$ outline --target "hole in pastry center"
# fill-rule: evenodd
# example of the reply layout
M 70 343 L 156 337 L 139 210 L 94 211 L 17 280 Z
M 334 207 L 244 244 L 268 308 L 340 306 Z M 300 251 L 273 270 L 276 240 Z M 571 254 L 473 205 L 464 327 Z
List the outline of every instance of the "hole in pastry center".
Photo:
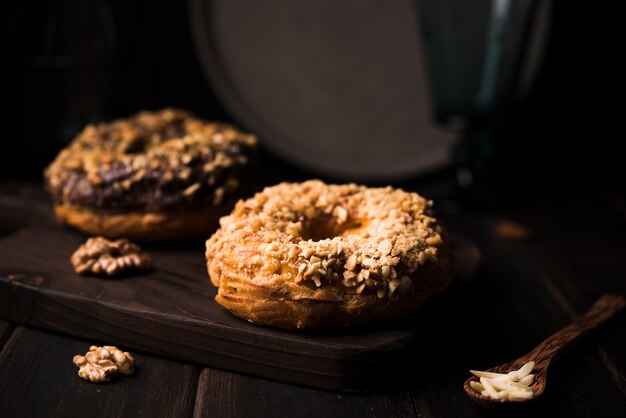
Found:
M 146 149 L 147 144 L 145 140 L 142 138 L 138 138 L 126 144 L 125 149 L 122 151 L 126 154 L 136 154 L 143 153 Z
M 329 215 L 324 214 L 310 219 L 301 216 L 300 220 L 303 226 L 302 231 L 302 239 L 307 240 L 320 241 L 326 239 L 331 239 L 335 237 L 347 236 L 353 234 L 359 233 L 365 226 L 363 223 L 355 219 L 349 219 L 339 225 L 337 219 Z

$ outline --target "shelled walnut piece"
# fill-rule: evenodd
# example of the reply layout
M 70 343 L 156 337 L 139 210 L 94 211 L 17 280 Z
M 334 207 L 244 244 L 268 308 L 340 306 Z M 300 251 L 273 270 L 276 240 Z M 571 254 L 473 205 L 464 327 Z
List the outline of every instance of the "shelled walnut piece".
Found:
M 138 270 L 149 270 L 153 267 L 151 258 L 147 252 L 137 245 L 125 239 L 121 239 L 112 241 L 102 237 L 94 237 L 88 239 L 85 244 L 81 245 L 71 257 L 71 263 L 75 271 L 79 274 L 85 274 L 89 273 L 112 276 L 131 269 Z
M 74 356 L 73 363 L 79 367 L 78 375 L 85 380 L 96 383 L 109 381 L 113 375 L 119 373 L 125 376 L 131 376 L 134 372 L 134 358 L 129 352 L 123 352 L 114 346 L 102 346 L 104 347 L 91 346 L 88 352 L 84 356 L 78 355 Z

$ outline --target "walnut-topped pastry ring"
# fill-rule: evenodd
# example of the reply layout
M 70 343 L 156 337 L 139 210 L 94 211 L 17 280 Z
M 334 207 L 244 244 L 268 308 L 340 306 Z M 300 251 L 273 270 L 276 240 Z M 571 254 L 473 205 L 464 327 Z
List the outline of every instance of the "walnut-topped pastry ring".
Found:
M 238 316 L 258 324 L 290 329 L 316 328 L 384 320 L 402 315 L 415 309 L 431 296 L 444 290 L 451 281 L 451 258 L 444 230 L 432 214 L 431 203 L 417 194 L 391 188 L 370 188 L 354 185 L 328 185 L 316 180 L 297 184 L 284 183 L 266 189 L 248 200 L 239 202 L 231 214 L 221 219 L 221 227 L 207 242 L 207 264 L 212 283 L 219 288 L 216 301 Z
M 88 126 L 58 155 L 45 172 L 46 185 L 54 200 L 56 217 L 61 222 L 75 227 L 87 233 L 115 238 L 122 237 L 144 241 L 148 241 L 204 237 L 216 227 L 218 218 L 228 212 L 250 182 L 246 180 L 257 139 L 252 135 L 244 133 L 229 124 L 204 121 L 182 110 L 165 109 L 157 112 L 142 112 L 129 118 Z

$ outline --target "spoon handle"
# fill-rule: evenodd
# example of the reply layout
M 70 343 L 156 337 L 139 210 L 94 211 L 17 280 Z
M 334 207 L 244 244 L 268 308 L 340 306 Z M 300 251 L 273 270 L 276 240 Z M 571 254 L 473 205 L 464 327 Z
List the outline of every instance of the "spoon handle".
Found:
M 587 313 L 577 319 L 569 325 L 546 339 L 542 342 L 530 352 L 524 356 L 526 361 L 535 360 L 535 369 L 541 370 L 547 368 L 551 360 L 567 348 L 580 340 L 590 332 L 608 320 L 621 310 L 626 304 L 626 300 L 623 296 L 614 294 L 606 294 L 597 300 Z

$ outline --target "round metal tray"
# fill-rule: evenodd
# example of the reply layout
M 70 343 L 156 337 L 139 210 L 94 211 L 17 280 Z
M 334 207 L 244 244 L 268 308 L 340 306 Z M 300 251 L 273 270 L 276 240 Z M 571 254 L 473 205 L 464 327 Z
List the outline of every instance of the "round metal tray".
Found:
M 264 145 L 285 159 L 321 175 L 348 180 L 387 181 L 433 170 L 447 163 L 452 134 L 437 127 L 432 122 L 425 70 L 421 62 L 422 52 L 418 37 L 416 12 L 411 1 L 357 0 L 340 1 L 324 0 L 297 2 L 282 0 L 249 2 L 226 0 L 190 0 L 190 16 L 196 49 L 206 76 L 228 110 L 243 127 L 257 134 Z

